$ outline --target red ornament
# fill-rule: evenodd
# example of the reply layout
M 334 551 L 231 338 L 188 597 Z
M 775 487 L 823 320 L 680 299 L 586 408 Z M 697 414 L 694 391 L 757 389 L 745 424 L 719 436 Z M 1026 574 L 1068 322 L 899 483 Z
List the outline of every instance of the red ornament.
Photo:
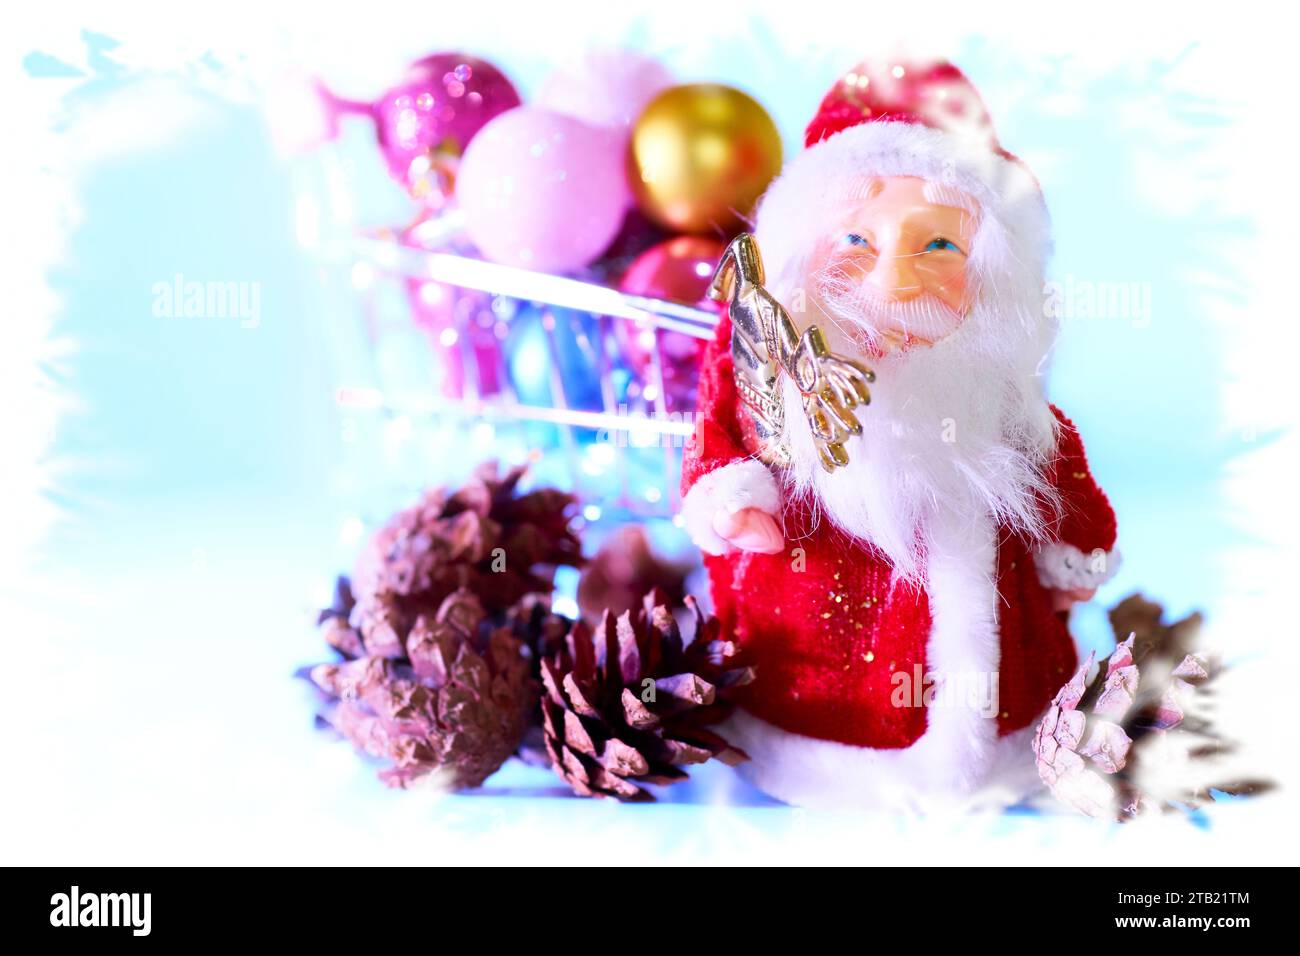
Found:
M 707 297 L 707 288 L 726 245 L 721 240 L 700 236 L 681 236 L 656 245 L 636 258 L 620 281 L 620 290 L 627 294 L 667 300 L 715 311 L 717 307 Z M 699 363 L 706 342 L 678 332 L 663 331 L 620 320 L 616 325 L 616 335 L 630 366 L 650 386 L 655 386 L 654 353 L 658 345 L 665 404 L 669 412 L 694 410 Z

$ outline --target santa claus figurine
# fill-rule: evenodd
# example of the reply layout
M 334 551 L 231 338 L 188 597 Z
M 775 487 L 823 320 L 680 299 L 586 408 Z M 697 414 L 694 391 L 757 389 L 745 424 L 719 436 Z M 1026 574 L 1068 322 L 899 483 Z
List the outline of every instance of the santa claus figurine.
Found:
M 806 146 L 771 187 L 758 209 L 755 234 L 734 243 L 714 285 L 732 304 L 703 360 L 698 424 L 683 465 L 684 525 L 705 554 L 716 611 L 757 669 L 726 735 L 751 756 L 746 771 L 760 788 L 787 802 L 810 806 L 867 807 L 923 806 L 933 800 L 1016 800 L 1037 784 L 1029 738 L 1036 719 L 1077 665 L 1066 617 L 1072 602 L 1086 599 L 1117 570 L 1115 515 L 1089 471 L 1076 427 L 1045 398 L 1045 370 L 1056 329 L 1043 295 L 1050 223 L 1039 186 L 1024 164 L 1000 146 L 983 105 L 969 81 L 950 63 L 890 63 L 861 65 L 839 79 L 806 129 Z

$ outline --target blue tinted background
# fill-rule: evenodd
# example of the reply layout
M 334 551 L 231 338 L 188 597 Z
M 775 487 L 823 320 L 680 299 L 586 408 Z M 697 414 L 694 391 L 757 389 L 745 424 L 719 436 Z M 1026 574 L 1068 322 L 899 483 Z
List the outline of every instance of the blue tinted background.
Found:
M 104 833 L 102 814 L 150 815 L 155 853 L 181 852 L 194 842 L 194 816 L 203 818 L 208 848 L 258 832 L 296 839 L 290 820 L 302 812 L 340 817 L 394 804 L 342 747 L 312 735 L 307 700 L 287 675 L 323 652 L 308 615 L 354 552 L 348 521 L 378 516 L 391 502 L 365 499 L 365 460 L 347 447 L 332 392 L 341 381 L 360 383 L 367 373 L 354 351 L 361 316 L 343 264 L 323 264 L 298 243 L 294 213 L 302 196 L 324 194 L 323 163 L 342 172 L 362 224 L 402 224 L 410 204 L 387 179 L 365 125 L 348 123 L 327 156 L 277 157 L 258 104 L 226 102 L 194 84 L 193 95 L 205 100 L 205 122 L 163 146 L 94 165 L 78 188 L 83 215 L 53 281 L 64 300 L 57 329 L 78 344 L 65 385 L 80 401 L 57 435 L 58 494 L 66 516 L 48 542 L 40 570 L 65 586 L 36 597 L 51 623 L 50 646 L 77 690 L 74 703 L 49 717 L 49 735 L 78 739 L 90 724 L 102 729 L 97 744 L 50 756 L 49 773 L 69 786 L 39 795 L 44 810 L 65 817 L 68 836 L 129 854 L 131 843 Z M 1184 134 L 1175 163 L 1223 132 L 1225 118 L 1215 104 L 1159 95 L 1166 65 L 1155 62 L 1117 71 L 1079 90 L 1066 67 L 1013 62 L 988 41 L 970 41 L 956 59 L 988 97 L 1004 143 L 1015 152 L 1052 157 L 1040 176 L 1056 223 L 1056 277 L 1150 284 L 1150 319 L 1101 318 L 1066 322 L 1058 347 L 1050 393 L 1083 430 L 1094 468 L 1118 510 L 1126 565 L 1095 606 L 1079 610 L 1075 627 L 1086 642 L 1103 643 L 1107 632 L 1100 605 L 1140 588 L 1178 612 L 1215 606 L 1222 580 L 1212 549 L 1237 537 L 1217 487 L 1222 468 L 1242 446 L 1218 421 L 1219 346 L 1204 314 L 1204 289 L 1186 278 L 1194 271 L 1233 281 L 1214 245 L 1251 228 L 1221 209 L 1183 208 L 1138 189 L 1133 163 L 1134 127 L 1116 121 L 1115 105 L 1153 94 Z M 790 70 L 788 59 L 755 57 L 776 43 L 774 29 L 757 25 L 729 40 L 711 40 L 708 74 L 682 72 L 682 78 L 731 81 L 753 92 L 777 119 L 791 151 L 813 106 L 846 62 L 814 58 Z M 153 286 L 179 274 L 191 279 L 260 283 L 261 323 L 255 330 L 230 320 L 159 319 L 152 314 Z M 89 34 L 85 61 L 70 63 L 33 49 L 23 62 L 32 84 L 79 72 L 84 78 L 68 101 L 83 109 L 128 93 L 141 77 L 115 64 L 112 39 Z M 683 789 L 681 798 L 764 802 L 729 779 L 705 772 L 708 789 Z M 527 95 L 551 65 L 539 50 L 503 64 Z M 670 847 L 682 822 L 662 808 L 644 812 Z M 466 833 L 494 825 L 498 808 L 470 800 Z M 100 782 L 99 810 L 87 817 L 75 784 L 89 775 Z M 582 810 L 546 807 L 529 811 L 568 826 Z M 452 445 L 446 475 L 402 476 L 436 483 L 466 464 Z M 195 68 L 223 73 L 239 67 L 210 60 Z M 521 772 L 502 786 L 545 784 Z

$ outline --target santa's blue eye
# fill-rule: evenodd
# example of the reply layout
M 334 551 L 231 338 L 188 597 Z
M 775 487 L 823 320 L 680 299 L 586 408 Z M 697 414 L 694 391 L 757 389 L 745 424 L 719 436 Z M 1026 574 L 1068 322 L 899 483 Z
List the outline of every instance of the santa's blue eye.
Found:
M 851 233 L 845 235 L 841 240 L 841 245 L 860 247 L 870 247 L 870 242 L 861 235 Z
M 940 237 L 933 240 L 926 246 L 924 251 L 950 251 L 963 252 L 956 244 L 945 238 Z

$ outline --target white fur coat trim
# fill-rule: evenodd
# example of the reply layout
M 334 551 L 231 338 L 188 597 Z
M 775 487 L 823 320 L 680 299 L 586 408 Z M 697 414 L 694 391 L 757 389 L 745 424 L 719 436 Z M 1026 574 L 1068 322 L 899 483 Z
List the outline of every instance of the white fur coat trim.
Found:
M 1063 590 L 1096 588 L 1113 578 L 1119 568 L 1121 556 L 1117 548 L 1107 552 L 1099 550 L 1086 554 L 1078 548 L 1065 542 L 1053 542 L 1041 546 L 1035 551 L 1034 560 L 1039 580 L 1045 587 Z
M 713 529 L 713 515 L 720 509 L 733 513 L 744 508 L 754 507 L 779 519 L 781 512 L 781 494 L 775 478 L 768 466 L 755 459 L 739 459 L 703 475 L 691 487 L 685 497 L 681 511 L 685 530 L 698 547 L 712 556 L 724 553 L 729 546 Z
M 933 753 L 918 743 L 904 750 L 877 750 L 815 739 L 784 731 L 740 709 L 717 729 L 728 741 L 746 750 L 752 759 L 738 767 L 740 774 L 764 792 L 791 805 L 820 810 L 897 811 L 923 811 L 935 809 L 1003 809 L 1044 790 L 1030 747 L 1036 723 L 996 740 L 989 752 L 986 772 L 976 789 L 965 791 L 934 786 Z

